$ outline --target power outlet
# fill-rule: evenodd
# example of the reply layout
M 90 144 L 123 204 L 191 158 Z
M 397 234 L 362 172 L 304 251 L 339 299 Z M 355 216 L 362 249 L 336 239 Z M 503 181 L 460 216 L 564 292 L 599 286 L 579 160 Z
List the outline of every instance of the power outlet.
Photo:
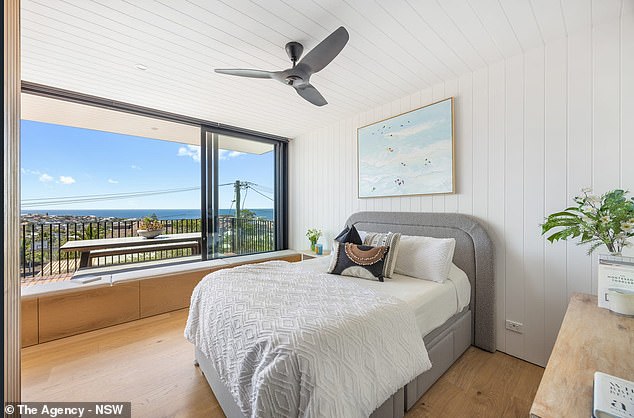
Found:
M 523 324 L 521 323 L 509 320 L 506 320 L 506 329 L 515 332 L 522 334 L 523 332 Z

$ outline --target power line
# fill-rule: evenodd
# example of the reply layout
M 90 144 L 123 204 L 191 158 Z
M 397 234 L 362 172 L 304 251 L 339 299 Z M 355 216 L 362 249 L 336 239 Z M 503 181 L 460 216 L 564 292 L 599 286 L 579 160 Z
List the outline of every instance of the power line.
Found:
M 244 197 L 243 197 L 241 206 L 243 210 L 246 204 L 246 200 L 248 193 L 249 187 L 246 187 Z
M 269 196 L 267 196 L 259 191 L 252 187 L 248 187 L 247 189 L 250 189 L 264 197 L 272 201 L 274 201 L 274 199 Z
M 271 187 L 259 185 L 257 184 L 252 184 L 252 186 L 256 187 L 261 191 L 267 193 L 273 193 L 273 189 Z
M 81 203 L 89 203 L 102 201 L 128 199 L 133 198 L 167 194 L 179 193 L 193 191 L 199 191 L 200 187 L 188 187 L 186 188 L 164 189 L 156 190 L 140 191 L 120 193 L 84 195 L 79 195 L 63 197 L 51 197 L 24 199 L 20 202 L 22 206 L 28 208 L 46 206 L 51 206 Z M 271 198 L 255 188 L 266 188 L 253 182 L 242 182 L 246 191 L 250 189 L 262 196 L 272 201 L 275 199 Z M 218 186 L 232 186 L 236 183 L 225 183 Z
M 139 197 L 178 193 L 201 190 L 198 186 L 191 188 L 173 189 L 154 191 L 138 192 L 113 195 L 92 195 L 83 197 L 67 198 L 57 198 L 57 200 L 51 200 L 52 198 L 41 200 L 22 201 L 22 207 L 28 207 L 49 206 L 62 205 L 76 203 L 86 203 L 102 201 L 127 199 Z
M 34 201 L 56 200 L 65 199 L 95 198 L 97 198 L 112 196 L 117 196 L 132 195 L 142 193 L 146 193 L 173 192 L 190 190 L 195 189 L 199 189 L 199 187 L 186 187 L 188 188 L 165 189 L 140 191 L 120 193 L 103 194 L 85 195 L 81 195 L 58 197 L 50 197 L 38 198 L 24 199 L 21 201 L 22 203 Z

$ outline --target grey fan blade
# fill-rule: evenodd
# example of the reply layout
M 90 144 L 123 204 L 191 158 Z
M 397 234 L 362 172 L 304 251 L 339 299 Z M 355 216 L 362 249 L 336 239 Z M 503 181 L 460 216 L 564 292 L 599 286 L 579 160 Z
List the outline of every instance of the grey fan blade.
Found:
M 272 78 L 273 72 L 261 70 L 251 69 L 215 69 L 214 71 L 217 73 L 229 75 L 245 77 L 254 78 Z
M 329 64 L 341 51 L 345 46 L 349 39 L 349 35 L 347 31 L 344 27 L 340 27 L 327 37 L 300 60 L 300 64 L 303 64 L 309 67 L 311 73 L 315 73 L 321 70 Z
M 298 94 L 303 98 L 313 104 L 317 106 L 322 106 L 328 103 L 315 87 L 310 84 L 303 85 L 305 86 L 295 88 Z

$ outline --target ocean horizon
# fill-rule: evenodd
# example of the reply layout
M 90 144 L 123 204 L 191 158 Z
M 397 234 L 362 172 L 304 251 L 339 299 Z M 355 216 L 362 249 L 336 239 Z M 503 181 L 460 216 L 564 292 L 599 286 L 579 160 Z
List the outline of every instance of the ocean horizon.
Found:
M 201 214 L 200 209 L 52 209 L 48 210 L 44 209 L 32 210 L 21 210 L 21 215 L 27 215 L 32 214 L 58 216 L 95 216 L 101 218 L 139 219 L 154 214 L 161 220 L 180 219 L 191 219 L 200 218 Z M 274 209 L 270 208 L 266 208 L 250 209 L 257 217 L 272 220 L 274 216 Z M 219 209 L 219 215 L 235 215 L 235 209 Z

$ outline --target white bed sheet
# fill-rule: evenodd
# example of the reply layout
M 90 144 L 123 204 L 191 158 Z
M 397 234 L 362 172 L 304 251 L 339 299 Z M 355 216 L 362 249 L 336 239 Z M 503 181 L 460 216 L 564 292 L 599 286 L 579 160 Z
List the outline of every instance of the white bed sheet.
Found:
M 423 337 L 444 323 L 455 314 L 463 310 L 470 303 L 471 289 L 470 283 L 465 273 L 456 266 L 452 264 L 448 280 L 442 283 L 419 279 L 397 274 L 383 282 L 374 281 L 346 276 L 339 276 L 346 279 L 353 280 L 362 285 L 403 300 L 409 304 L 414 311 L 416 318 L 416 322 Z M 327 271 L 331 257 L 320 257 L 300 262 L 301 268 L 310 271 L 323 272 Z

